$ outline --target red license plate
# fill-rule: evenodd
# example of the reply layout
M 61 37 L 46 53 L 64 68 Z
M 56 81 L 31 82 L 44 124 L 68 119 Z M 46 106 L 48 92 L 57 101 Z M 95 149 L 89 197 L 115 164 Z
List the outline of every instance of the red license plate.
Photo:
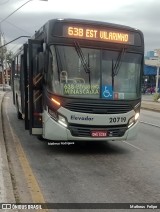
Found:
M 102 131 L 98 130 L 96 131 L 91 131 L 91 136 L 94 137 L 107 137 L 107 131 Z

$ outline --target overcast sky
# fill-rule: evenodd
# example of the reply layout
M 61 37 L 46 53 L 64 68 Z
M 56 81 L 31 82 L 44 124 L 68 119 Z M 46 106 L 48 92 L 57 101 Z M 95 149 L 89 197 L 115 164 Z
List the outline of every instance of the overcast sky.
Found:
M 139 29 L 143 32 L 145 41 L 145 52 L 148 51 L 160 48 L 160 0 L 79 0 L 48 0 L 48 2 L 37 0 L 32 0 L 20 9 L 5 21 L 1 23 L 1 29 L 5 36 L 6 42 L 10 41 L 17 37 L 24 35 L 33 35 L 35 31 L 39 29 L 47 20 L 55 18 L 73 18 L 94 20 L 103 21 L 131 26 L 131 27 Z M 0 21 L 1 21 L 27 1 L 28 0 L 0 0 Z M 14 52 L 20 44 L 22 44 L 26 39 L 22 38 L 7 46 L 8 48 Z

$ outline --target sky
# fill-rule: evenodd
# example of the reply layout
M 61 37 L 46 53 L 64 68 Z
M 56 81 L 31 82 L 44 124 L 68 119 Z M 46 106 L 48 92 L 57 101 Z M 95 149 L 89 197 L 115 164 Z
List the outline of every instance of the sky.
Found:
M 142 31 L 144 35 L 145 47 L 145 52 L 152 51 L 156 49 L 160 49 L 160 0 L 79 0 L 50 0 L 46 1 L 34 0 L 26 1 L 28 0 L 0 0 L 0 27 L 5 39 L 6 43 L 20 36 L 32 36 L 36 30 L 37 30 L 50 19 L 59 18 L 72 18 L 92 20 L 103 21 L 130 26 L 131 27 L 136 28 Z M 7 46 L 9 50 L 15 52 L 17 48 L 23 44 L 26 40 L 26 38 L 22 38 L 17 40 Z M 22 5 L 25 3 L 27 3 L 21 8 L 4 21 L 2 20 L 4 19 Z

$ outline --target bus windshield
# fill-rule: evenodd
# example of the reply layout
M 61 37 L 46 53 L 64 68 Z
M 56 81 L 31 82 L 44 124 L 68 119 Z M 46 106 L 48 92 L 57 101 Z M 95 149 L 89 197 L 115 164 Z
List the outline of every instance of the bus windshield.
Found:
M 119 64 L 117 69 L 115 69 L 117 61 L 119 58 L 120 52 L 111 50 L 85 48 L 79 47 L 81 52 L 81 56 L 79 56 L 75 47 L 55 45 L 51 45 L 49 55 L 49 63 L 47 81 L 47 85 L 49 90 L 57 95 L 61 95 L 70 97 L 83 98 L 105 99 L 114 100 L 127 100 L 139 98 L 141 95 L 141 87 L 140 82 L 142 63 L 142 55 L 125 51 L 120 59 Z M 83 62 L 82 57 L 84 58 L 86 67 L 89 67 L 89 72 L 86 71 Z

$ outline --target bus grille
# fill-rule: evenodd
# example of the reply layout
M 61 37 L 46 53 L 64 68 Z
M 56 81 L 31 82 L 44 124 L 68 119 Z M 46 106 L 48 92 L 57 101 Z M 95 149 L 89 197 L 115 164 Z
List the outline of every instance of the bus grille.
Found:
M 114 127 L 110 126 L 106 127 L 102 126 L 94 127 L 89 126 L 79 125 L 70 124 L 69 127 L 70 133 L 71 131 L 72 136 L 79 137 L 91 137 L 91 131 L 96 131 L 98 130 L 107 131 L 108 137 L 122 137 L 125 133 L 127 129 L 128 129 L 126 125 L 118 126 L 119 127 L 113 126 Z
M 132 110 L 132 106 L 128 104 L 124 104 L 102 103 L 96 103 L 78 102 L 74 102 L 70 103 L 67 103 L 65 106 L 66 109 L 76 112 L 84 113 L 99 114 L 121 114 L 126 113 Z

